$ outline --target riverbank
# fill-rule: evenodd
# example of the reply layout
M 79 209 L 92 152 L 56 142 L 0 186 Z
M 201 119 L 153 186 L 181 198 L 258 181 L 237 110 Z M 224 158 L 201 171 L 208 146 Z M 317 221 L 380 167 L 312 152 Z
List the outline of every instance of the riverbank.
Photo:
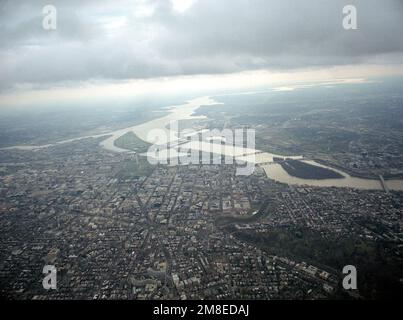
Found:
M 368 175 L 358 173 L 348 168 L 333 163 L 326 160 L 321 159 L 317 158 L 313 158 L 313 161 L 331 168 L 334 168 L 342 171 L 347 173 L 352 177 L 360 178 L 362 179 L 379 180 L 379 175 L 372 175 L 366 174 Z M 403 179 L 403 172 L 402 174 L 398 174 L 394 175 L 388 174 L 383 175 L 384 179 L 387 180 L 399 179 Z

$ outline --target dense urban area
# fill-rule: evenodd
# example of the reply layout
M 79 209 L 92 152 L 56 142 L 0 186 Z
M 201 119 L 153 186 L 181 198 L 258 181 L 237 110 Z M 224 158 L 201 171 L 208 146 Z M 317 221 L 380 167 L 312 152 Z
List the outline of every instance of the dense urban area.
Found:
M 35 151 L 1 150 L 0 203 L 0 293 L 3 297 L 21 299 L 272 299 L 376 298 L 394 294 L 401 284 L 402 242 L 401 233 L 403 192 L 366 191 L 346 188 L 299 187 L 278 183 L 269 179 L 259 166 L 251 176 L 236 176 L 235 165 L 223 165 L 151 166 L 141 157 L 131 153 L 115 154 L 102 149 L 98 139 L 90 138 Z M 341 286 L 343 265 L 357 265 L 359 277 L 359 290 L 347 292 Z M 57 290 L 44 290 L 42 268 L 49 264 L 57 267 Z

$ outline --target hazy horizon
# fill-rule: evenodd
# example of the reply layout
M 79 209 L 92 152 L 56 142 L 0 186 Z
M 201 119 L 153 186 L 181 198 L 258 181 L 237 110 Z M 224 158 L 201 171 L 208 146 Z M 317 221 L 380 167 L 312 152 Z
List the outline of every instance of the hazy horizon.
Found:
M 103 99 L 122 99 L 153 94 L 179 94 L 184 91 L 196 94 L 221 90 L 246 90 L 261 87 L 285 86 L 313 82 L 339 81 L 343 79 L 364 79 L 403 74 L 402 2 L 397 0 L 379 1 L 353 1 L 357 11 L 357 30 L 343 30 L 343 8 L 351 2 L 344 0 L 328 0 L 315 3 L 300 1 L 279 1 L 254 0 L 250 1 L 168 0 L 105 1 L 101 4 L 97 1 L 58 1 L 51 2 L 56 10 L 55 30 L 45 30 L 41 24 L 48 14 L 42 11 L 47 1 L 2 1 L 0 8 L 0 108 L 35 104 L 64 103 L 70 99 L 84 101 L 89 97 Z

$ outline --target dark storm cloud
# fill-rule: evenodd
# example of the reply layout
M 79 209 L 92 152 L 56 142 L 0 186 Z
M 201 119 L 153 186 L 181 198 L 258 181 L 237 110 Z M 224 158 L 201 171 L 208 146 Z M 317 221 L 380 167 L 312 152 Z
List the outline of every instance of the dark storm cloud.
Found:
M 403 3 L 399 0 L 325 0 L 317 1 L 295 0 L 199 0 L 182 13 L 174 9 L 169 0 L 99 1 L 0 1 L 0 87 L 4 89 L 26 83 L 36 85 L 51 85 L 62 82 L 98 79 L 125 79 L 180 75 L 227 73 L 257 69 L 282 69 L 362 63 L 402 63 L 403 41 Z M 342 28 L 342 7 L 347 4 L 357 5 L 359 30 L 347 31 Z M 56 31 L 46 31 L 42 29 L 42 7 L 51 2 L 58 10 L 58 27 Z

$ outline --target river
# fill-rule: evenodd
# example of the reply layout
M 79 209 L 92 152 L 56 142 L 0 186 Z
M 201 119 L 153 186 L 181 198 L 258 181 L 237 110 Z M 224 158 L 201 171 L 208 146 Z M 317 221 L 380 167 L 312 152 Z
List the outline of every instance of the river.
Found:
M 353 177 L 342 171 L 318 163 L 314 161 L 304 160 L 302 156 L 294 156 L 286 158 L 299 159 L 310 164 L 326 168 L 340 173 L 343 177 L 339 179 L 304 179 L 291 176 L 278 163 L 274 163 L 273 157 L 283 158 L 283 156 L 270 153 L 262 152 L 256 149 L 249 149 L 238 147 L 224 148 L 219 144 L 208 141 L 204 141 L 200 143 L 192 142 L 188 142 L 181 145 L 182 149 L 187 149 L 199 150 L 221 154 L 233 157 L 238 161 L 247 161 L 252 162 L 260 166 L 265 170 L 267 177 L 276 181 L 292 185 L 300 185 L 324 187 L 345 187 L 370 190 L 382 190 L 382 186 L 379 180 L 366 179 Z M 166 127 L 173 122 L 188 119 L 205 119 L 205 116 L 194 116 L 193 114 L 200 106 L 217 105 L 223 104 L 207 96 L 193 99 L 181 105 L 171 106 L 166 108 L 169 113 L 162 117 L 134 126 L 106 133 L 81 137 L 65 140 L 52 144 L 37 146 L 15 146 L 1 149 L 6 150 L 16 149 L 23 150 L 38 150 L 49 147 L 83 139 L 92 138 L 107 137 L 99 143 L 103 148 L 112 152 L 132 152 L 118 147 L 114 143 L 116 139 L 129 132 L 133 132 L 141 139 L 152 144 L 158 140 L 159 145 L 170 142 L 177 142 L 178 138 L 178 133 Z M 386 180 L 386 185 L 389 190 L 398 190 L 403 191 L 403 180 L 399 179 Z M 163 157 L 167 155 L 163 153 L 159 155 Z M 171 156 L 176 153 L 170 153 Z

